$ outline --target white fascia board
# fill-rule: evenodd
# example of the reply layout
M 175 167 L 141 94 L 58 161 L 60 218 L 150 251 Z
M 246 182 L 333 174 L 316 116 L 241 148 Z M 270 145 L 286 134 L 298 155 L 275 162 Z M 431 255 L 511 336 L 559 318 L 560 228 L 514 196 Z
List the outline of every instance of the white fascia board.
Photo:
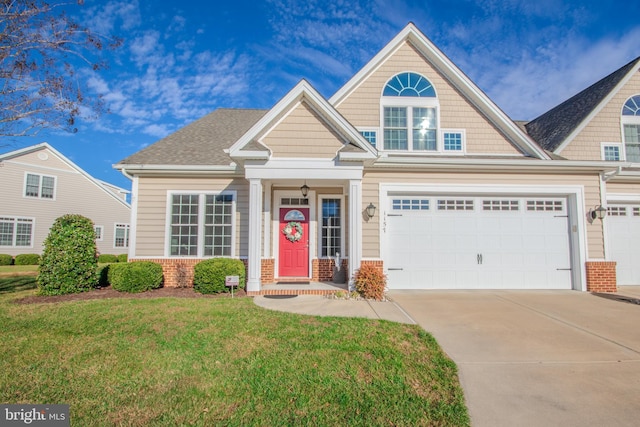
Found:
M 569 135 L 556 149 L 554 153 L 559 155 L 584 129 L 601 111 L 611 100 L 628 82 L 633 76 L 636 73 L 640 70 L 640 60 L 637 65 L 631 70 L 628 73 L 614 88 L 591 112 Z
M 448 77 L 449 81 L 461 91 L 469 101 L 473 103 L 481 111 L 515 144 L 524 152 L 541 159 L 546 159 L 550 158 L 544 150 L 524 132 L 439 49 L 411 22 L 351 79 L 337 92 L 329 99 L 330 103 L 336 107 L 371 73 L 395 50 L 405 41 L 409 41 L 423 54 L 430 60 L 435 67 Z
M 265 160 L 269 159 L 270 155 L 271 154 L 267 151 L 252 151 L 243 150 L 236 152 L 238 153 L 233 156 L 237 158 L 248 159 L 256 159 L 261 160 L 259 159 Z
M 366 153 L 340 152 L 339 154 L 338 152 L 338 157 L 340 160 L 351 161 L 357 160 L 358 161 L 363 161 L 372 159 L 371 155 L 368 153 Z
M 339 180 L 362 179 L 363 171 L 364 167 L 362 165 L 348 164 L 336 164 L 334 160 L 304 159 L 273 159 L 265 163 L 257 164 L 245 164 L 245 179 L 252 179 L 334 179 Z
M 418 168 L 431 168 L 435 167 L 461 169 L 462 168 L 479 168 L 484 167 L 509 168 L 513 168 L 521 170 L 530 169 L 542 169 L 600 171 L 613 171 L 617 170 L 617 165 L 611 165 L 611 162 L 599 161 L 575 161 L 553 160 L 524 160 L 502 159 L 480 159 L 476 158 L 472 159 L 462 158 L 427 158 L 422 157 L 418 158 L 379 158 L 372 167 L 387 168 L 399 167 L 404 169 L 408 166 Z
M 225 165 L 166 165 L 144 164 L 114 164 L 112 167 L 118 170 L 137 171 L 151 170 L 174 171 L 234 171 L 238 168 L 235 164 Z

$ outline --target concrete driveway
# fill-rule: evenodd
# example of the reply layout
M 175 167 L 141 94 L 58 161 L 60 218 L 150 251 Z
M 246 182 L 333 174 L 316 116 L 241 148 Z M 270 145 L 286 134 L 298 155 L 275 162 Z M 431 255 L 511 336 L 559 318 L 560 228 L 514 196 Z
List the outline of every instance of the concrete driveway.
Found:
M 457 364 L 473 426 L 634 426 L 640 424 L 640 305 L 600 297 L 589 293 L 573 291 L 390 291 L 389 296 L 405 310 L 424 329 L 433 334 L 444 350 Z M 640 298 L 640 287 L 621 288 L 619 294 Z

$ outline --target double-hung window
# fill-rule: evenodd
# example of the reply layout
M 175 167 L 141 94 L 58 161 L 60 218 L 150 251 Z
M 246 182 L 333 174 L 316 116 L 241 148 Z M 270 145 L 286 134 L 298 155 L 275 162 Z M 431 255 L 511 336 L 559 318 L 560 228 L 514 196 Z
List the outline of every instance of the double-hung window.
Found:
M 114 237 L 114 248 L 124 248 L 129 247 L 129 231 L 130 229 L 129 224 L 115 224 Z
M 170 201 L 169 230 L 169 246 L 168 251 L 170 256 L 189 256 L 198 257 L 233 256 L 233 251 L 235 196 L 229 193 L 215 194 L 200 193 L 182 194 L 169 194 Z
M 625 149 L 625 159 L 630 162 L 640 162 L 640 95 L 636 95 L 628 99 L 625 103 L 622 110 L 622 118 L 623 138 Z
M 31 173 L 27 173 L 25 177 L 25 188 L 24 193 L 25 197 L 30 197 L 46 199 L 54 199 L 55 189 L 55 178 L 56 177 Z
M 0 246 L 15 247 L 31 247 L 33 240 L 33 233 L 34 229 L 33 225 L 34 221 L 32 218 L 8 217 L 0 217 Z

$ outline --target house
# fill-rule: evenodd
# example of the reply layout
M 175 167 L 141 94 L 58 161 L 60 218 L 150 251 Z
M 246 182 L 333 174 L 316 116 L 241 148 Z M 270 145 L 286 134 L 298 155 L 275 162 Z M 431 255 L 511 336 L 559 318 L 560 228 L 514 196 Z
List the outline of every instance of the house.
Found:
M 580 153 L 578 136 L 566 131 L 567 148 L 546 143 L 534 120 L 525 127 L 516 124 L 411 22 L 328 100 L 302 79 L 269 110 L 219 109 L 119 162 L 115 167 L 133 178 L 130 259 L 155 261 L 163 264 L 167 286 L 176 285 L 176 271 L 192 271 L 193 265 L 206 257 L 227 256 L 246 260 L 248 294 L 261 294 L 265 285 L 281 281 L 332 281 L 335 265 L 351 277 L 362 264 L 372 264 L 385 271 L 390 289 L 568 289 L 596 291 L 616 291 L 616 260 L 611 258 L 606 237 L 608 218 L 598 218 L 607 202 L 606 188 L 615 182 L 614 192 L 622 193 L 623 177 L 633 176 L 632 164 L 603 160 L 599 155 L 586 158 L 565 156 L 573 144 Z M 610 93 L 640 93 L 637 62 L 601 101 L 616 106 Z M 539 128 L 553 134 L 565 118 L 537 119 Z M 583 143 L 599 145 L 623 140 L 619 130 L 601 141 L 594 135 Z M 596 102 L 587 117 L 594 123 L 605 108 Z M 620 118 L 621 102 L 611 120 Z M 589 127 L 582 119 L 575 129 Z
M 613 168 L 604 168 L 600 177 L 600 204 L 607 207 L 607 218 L 604 222 L 603 236 L 604 258 L 617 263 L 617 283 L 623 285 L 640 284 L 640 270 L 637 259 L 640 248 L 640 59 L 637 58 L 524 126 L 529 134 L 547 151 L 568 160 L 581 161 L 603 160 L 610 163 Z
M 129 227 L 131 208 L 126 199 L 128 191 L 96 179 L 92 177 L 47 143 L 42 143 L 0 155 L 0 191 L 3 196 L 0 205 L 0 253 L 15 255 L 26 253 L 43 253 L 43 244 L 55 219 L 66 214 L 80 214 L 93 220 L 97 235 L 96 243 L 100 253 L 111 254 L 128 253 Z

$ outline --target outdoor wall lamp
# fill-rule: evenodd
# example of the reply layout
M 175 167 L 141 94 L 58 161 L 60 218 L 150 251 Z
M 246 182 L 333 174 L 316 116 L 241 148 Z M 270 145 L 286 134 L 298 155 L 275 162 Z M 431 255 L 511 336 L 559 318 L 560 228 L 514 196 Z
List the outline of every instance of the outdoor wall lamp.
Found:
M 304 185 L 300 187 L 301 192 L 303 196 L 304 197 L 306 198 L 308 194 L 310 187 L 307 186 L 306 183 Z
M 369 204 L 366 208 L 366 213 L 369 219 L 370 219 L 375 215 L 376 207 L 373 203 L 369 203 Z
M 603 220 L 607 213 L 607 209 L 601 205 L 600 205 L 590 210 L 589 214 L 591 219 L 593 220 L 598 219 Z

